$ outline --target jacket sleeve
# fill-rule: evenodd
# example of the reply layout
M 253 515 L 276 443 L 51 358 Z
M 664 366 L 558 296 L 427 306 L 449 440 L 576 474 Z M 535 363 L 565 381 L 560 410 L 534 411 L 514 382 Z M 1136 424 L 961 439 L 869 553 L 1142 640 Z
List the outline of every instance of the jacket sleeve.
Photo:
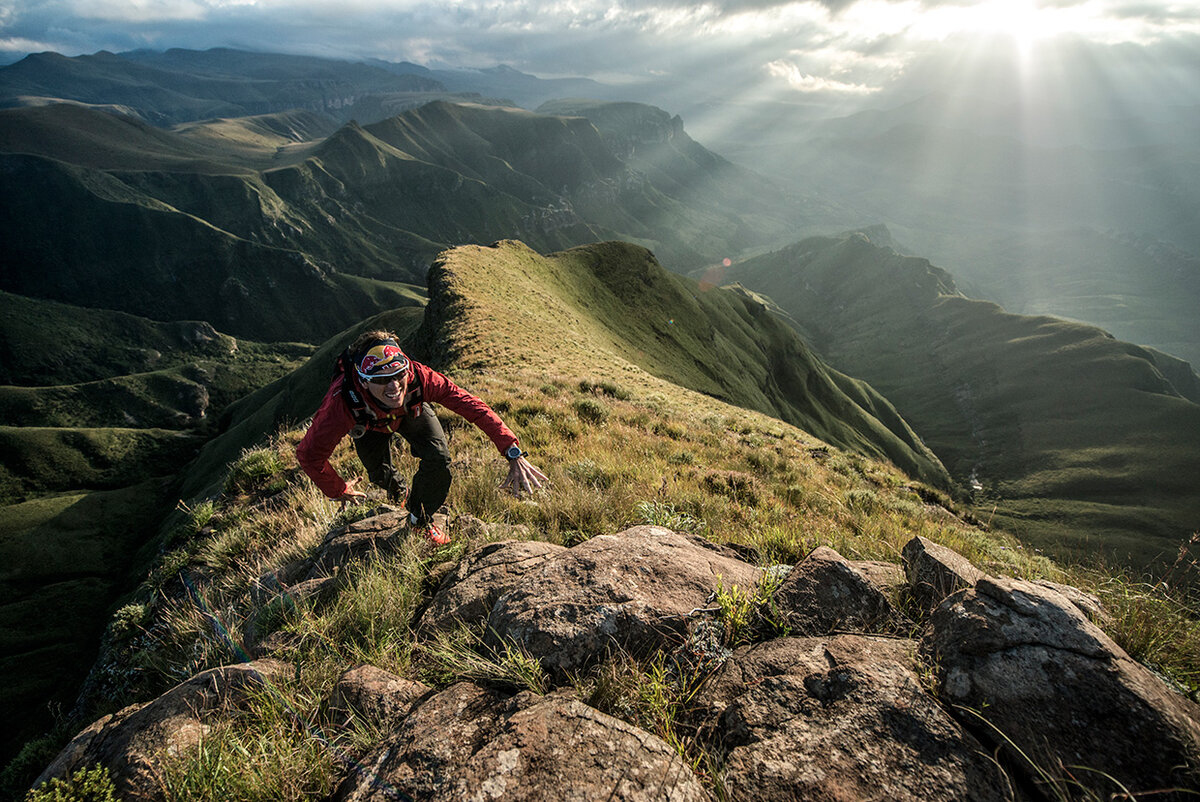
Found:
M 476 426 L 490 439 L 502 455 L 510 447 L 518 443 L 518 439 L 495 412 L 481 399 L 460 388 L 446 376 L 423 365 L 418 365 L 417 369 L 421 372 L 423 400 L 441 404 Z
M 329 458 L 338 444 L 354 425 L 353 417 L 342 398 L 340 390 L 340 382 L 335 381 L 328 391 L 303 438 L 297 446 L 296 453 L 300 467 L 327 497 L 335 499 L 343 495 L 348 485 L 329 463 Z

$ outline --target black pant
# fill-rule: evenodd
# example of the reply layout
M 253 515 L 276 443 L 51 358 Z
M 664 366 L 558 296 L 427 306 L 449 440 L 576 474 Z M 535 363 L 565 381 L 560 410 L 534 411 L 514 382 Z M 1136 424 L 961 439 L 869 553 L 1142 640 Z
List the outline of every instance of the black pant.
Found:
M 429 404 L 422 404 L 420 416 L 405 415 L 396 431 L 410 444 L 412 455 L 420 461 L 408 494 L 407 509 L 420 520 L 425 520 L 440 508 L 447 497 L 452 479 L 449 468 L 450 456 L 444 432 L 438 419 Z M 403 495 L 404 478 L 397 476 L 392 461 L 390 446 L 392 433 L 368 430 L 354 442 L 357 453 L 367 472 L 371 482 L 387 491 L 390 497 L 397 500 Z

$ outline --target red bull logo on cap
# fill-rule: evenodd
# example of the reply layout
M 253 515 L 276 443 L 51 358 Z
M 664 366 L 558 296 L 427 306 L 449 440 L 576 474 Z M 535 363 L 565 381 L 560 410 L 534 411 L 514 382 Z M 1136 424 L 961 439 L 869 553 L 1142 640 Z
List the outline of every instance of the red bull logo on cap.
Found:
M 402 375 L 408 371 L 409 361 L 398 346 L 390 344 L 381 344 L 373 347 L 362 357 L 359 363 L 359 373 L 365 377 L 390 376 Z

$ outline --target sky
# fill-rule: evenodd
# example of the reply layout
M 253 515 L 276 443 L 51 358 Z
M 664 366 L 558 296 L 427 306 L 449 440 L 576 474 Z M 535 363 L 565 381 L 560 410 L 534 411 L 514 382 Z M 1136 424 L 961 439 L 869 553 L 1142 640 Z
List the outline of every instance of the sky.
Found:
M 12 62 L 29 52 L 52 51 L 72 56 L 106 50 L 230 47 L 354 59 L 406 60 L 434 67 L 491 67 L 502 63 L 541 77 L 584 76 L 617 83 L 655 80 L 696 82 L 789 99 L 853 100 L 893 91 L 919 91 L 963 70 L 981 71 L 980 53 L 992 53 L 1016 79 L 1047 83 L 1088 65 L 1109 64 L 1107 81 L 1130 81 L 1146 92 L 1145 75 L 1129 78 L 1129 69 L 1152 72 L 1155 90 L 1194 104 L 1200 56 L 1200 3 L 1195 0 L 873 0 L 721 0 L 682 4 L 669 0 L 327 0 L 0 0 L 0 63 Z

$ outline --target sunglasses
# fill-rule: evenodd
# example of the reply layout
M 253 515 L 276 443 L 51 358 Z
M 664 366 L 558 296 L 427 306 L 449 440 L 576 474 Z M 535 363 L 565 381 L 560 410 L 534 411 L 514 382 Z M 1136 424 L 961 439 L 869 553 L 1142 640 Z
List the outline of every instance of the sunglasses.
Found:
M 408 374 L 407 369 L 397 373 L 385 376 L 360 376 L 362 380 L 370 384 L 383 385 L 389 384 L 393 381 L 403 382 L 406 378 Z

